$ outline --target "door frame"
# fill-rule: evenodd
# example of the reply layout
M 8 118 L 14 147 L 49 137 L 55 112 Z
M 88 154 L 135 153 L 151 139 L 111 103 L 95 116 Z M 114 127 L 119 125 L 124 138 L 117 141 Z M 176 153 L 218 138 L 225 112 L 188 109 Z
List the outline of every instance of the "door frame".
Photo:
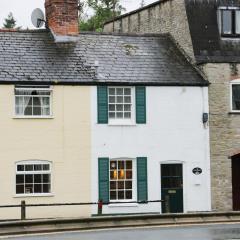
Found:
M 187 212 L 186 211 L 186 205 L 187 207 L 186 200 L 186 178 L 185 173 L 186 173 L 185 169 L 186 167 L 186 163 L 185 161 L 177 160 L 167 160 L 163 161 L 160 161 L 159 164 L 159 175 L 160 189 L 159 187 L 160 191 L 160 199 L 162 199 L 161 190 L 161 178 L 162 180 L 161 171 L 161 165 L 166 164 L 182 164 L 182 169 L 183 185 L 183 213 Z M 162 212 L 162 203 L 161 205 L 161 214 Z

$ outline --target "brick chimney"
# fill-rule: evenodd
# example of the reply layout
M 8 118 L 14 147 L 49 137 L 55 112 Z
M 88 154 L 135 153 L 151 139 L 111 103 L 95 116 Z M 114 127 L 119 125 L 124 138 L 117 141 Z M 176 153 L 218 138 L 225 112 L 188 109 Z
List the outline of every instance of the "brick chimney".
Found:
M 45 6 L 47 25 L 52 32 L 55 37 L 61 37 L 74 36 L 78 35 L 79 31 L 78 26 L 78 0 L 45 0 Z

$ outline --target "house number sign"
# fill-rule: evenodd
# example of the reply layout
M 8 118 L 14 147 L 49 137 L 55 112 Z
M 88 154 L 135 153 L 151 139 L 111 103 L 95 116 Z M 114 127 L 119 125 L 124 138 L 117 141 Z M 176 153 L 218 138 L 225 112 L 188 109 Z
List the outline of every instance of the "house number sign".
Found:
M 191 171 L 196 175 L 200 175 L 202 173 L 202 169 L 198 167 L 195 168 Z

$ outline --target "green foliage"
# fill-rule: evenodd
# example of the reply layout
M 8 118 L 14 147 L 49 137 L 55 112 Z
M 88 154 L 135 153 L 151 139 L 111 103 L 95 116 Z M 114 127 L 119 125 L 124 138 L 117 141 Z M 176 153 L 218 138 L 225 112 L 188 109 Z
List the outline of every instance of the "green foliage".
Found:
M 104 23 L 109 20 L 115 17 L 120 15 L 125 9 L 121 6 L 120 1 L 121 0 L 88 0 L 87 2 L 88 6 L 94 10 L 94 15 L 88 19 L 80 19 L 80 30 L 83 31 L 94 31 L 101 32 L 103 28 Z
M 14 18 L 12 13 L 10 12 L 8 16 L 6 16 L 8 17 L 4 19 L 5 22 L 3 24 L 4 28 L 12 29 L 16 27 L 16 20 Z

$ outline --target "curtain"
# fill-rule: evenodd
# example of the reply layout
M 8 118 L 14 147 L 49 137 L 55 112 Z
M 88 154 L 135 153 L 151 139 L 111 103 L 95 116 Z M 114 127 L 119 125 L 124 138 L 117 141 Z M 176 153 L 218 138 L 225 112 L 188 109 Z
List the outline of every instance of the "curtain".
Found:
M 30 104 L 30 100 L 33 98 L 30 96 L 25 96 L 23 97 L 24 101 L 23 110 L 23 115 L 32 115 L 32 105 Z
M 222 32 L 225 34 L 231 34 L 232 32 L 232 11 L 230 10 L 222 10 Z
M 47 97 L 40 97 L 41 107 L 41 115 L 45 116 L 50 114 L 49 111 L 49 98 Z
M 235 15 L 236 20 L 235 18 L 236 25 L 236 34 L 240 34 L 240 11 L 238 10 L 236 10 Z
M 24 97 L 16 97 L 16 101 L 15 105 L 16 103 L 15 110 L 16 115 L 24 115 L 24 109 L 23 111 L 24 107 L 23 108 L 24 104 Z
M 16 96 L 16 108 L 15 106 L 16 115 L 32 115 L 31 113 L 27 113 L 26 110 L 30 102 L 31 98 L 30 96 L 22 96 L 20 97 Z M 31 105 L 29 107 L 33 108 L 31 106 Z

